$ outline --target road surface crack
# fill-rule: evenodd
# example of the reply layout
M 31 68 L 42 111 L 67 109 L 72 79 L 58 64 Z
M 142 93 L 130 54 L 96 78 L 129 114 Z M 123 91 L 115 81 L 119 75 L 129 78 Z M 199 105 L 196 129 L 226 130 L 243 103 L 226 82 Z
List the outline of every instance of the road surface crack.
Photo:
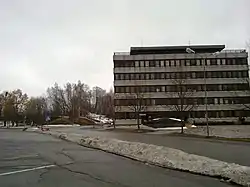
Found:
M 122 184 L 121 184 L 117 182 L 105 180 L 101 178 L 95 176 L 85 172 L 74 170 L 71 169 L 67 167 L 64 166 L 66 165 L 56 165 L 59 167 L 68 171 L 72 173 L 74 173 L 86 176 L 93 179 L 97 180 L 104 183 L 117 185 L 123 187 L 129 187 L 129 186 Z

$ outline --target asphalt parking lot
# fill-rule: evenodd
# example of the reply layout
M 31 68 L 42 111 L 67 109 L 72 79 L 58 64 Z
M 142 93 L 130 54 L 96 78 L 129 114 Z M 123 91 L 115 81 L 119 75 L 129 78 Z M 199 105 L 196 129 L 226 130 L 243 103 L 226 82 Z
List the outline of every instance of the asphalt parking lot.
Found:
M 0 129 L 0 145 L 1 149 L 0 156 L 0 187 L 24 187 L 28 186 L 37 187 L 66 187 L 70 186 L 79 187 L 86 186 L 90 187 L 103 186 L 119 186 L 123 187 L 134 186 L 142 186 L 147 187 L 158 186 L 188 186 L 192 187 L 211 186 L 230 186 L 229 184 L 220 182 L 218 179 L 165 169 L 148 165 L 104 152 L 83 147 L 72 143 L 56 139 L 49 136 L 28 132 L 23 132 L 19 130 L 12 130 Z

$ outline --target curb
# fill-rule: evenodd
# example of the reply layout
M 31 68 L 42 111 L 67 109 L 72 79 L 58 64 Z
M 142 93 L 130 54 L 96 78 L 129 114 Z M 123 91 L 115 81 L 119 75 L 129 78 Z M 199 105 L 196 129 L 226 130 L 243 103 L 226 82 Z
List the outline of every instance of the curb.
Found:
M 213 177 L 218 178 L 224 181 L 243 186 L 250 186 L 250 167 L 238 165 L 238 164 L 224 162 L 206 157 L 187 153 L 180 150 L 166 147 L 147 144 L 143 143 L 123 141 L 121 140 L 107 138 L 93 137 L 86 137 L 73 135 L 57 132 L 51 132 L 33 131 L 41 134 L 45 134 L 68 141 L 76 143 L 85 147 L 97 149 L 110 153 L 153 165 L 165 168 L 181 171 L 189 172 L 189 173 Z

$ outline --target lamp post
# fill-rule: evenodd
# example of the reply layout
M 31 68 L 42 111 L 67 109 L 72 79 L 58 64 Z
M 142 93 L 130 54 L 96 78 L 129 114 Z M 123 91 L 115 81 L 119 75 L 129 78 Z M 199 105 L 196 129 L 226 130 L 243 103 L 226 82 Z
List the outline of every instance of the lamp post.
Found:
M 206 58 L 200 55 L 197 56 L 200 56 L 202 59 L 203 70 L 204 76 L 204 84 L 205 100 L 205 114 L 206 124 L 207 136 L 209 136 L 209 127 L 208 116 L 207 101 L 207 88 L 206 73 Z M 186 48 L 186 52 L 189 53 L 197 54 L 195 52 L 195 51 L 190 48 Z

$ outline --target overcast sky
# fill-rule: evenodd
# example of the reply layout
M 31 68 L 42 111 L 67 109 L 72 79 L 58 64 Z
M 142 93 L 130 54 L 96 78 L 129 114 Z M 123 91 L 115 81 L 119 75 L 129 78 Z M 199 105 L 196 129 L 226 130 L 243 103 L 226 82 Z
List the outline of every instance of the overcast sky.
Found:
M 0 0 L 0 91 L 19 88 L 31 95 L 35 96 L 46 92 L 46 88 L 57 82 L 61 85 L 67 82 L 75 82 L 79 80 L 92 86 L 98 86 L 108 89 L 112 86 L 113 80 L 112 70 L 113 72 L 112 56 L 114 51 L 128 51 L 130 46 L 163 45 L 187 45 L 189 41 L 193 44 L 226 44 L 227 48 L 246 48 L 245 42 L 250 39 L 250 0 Z

